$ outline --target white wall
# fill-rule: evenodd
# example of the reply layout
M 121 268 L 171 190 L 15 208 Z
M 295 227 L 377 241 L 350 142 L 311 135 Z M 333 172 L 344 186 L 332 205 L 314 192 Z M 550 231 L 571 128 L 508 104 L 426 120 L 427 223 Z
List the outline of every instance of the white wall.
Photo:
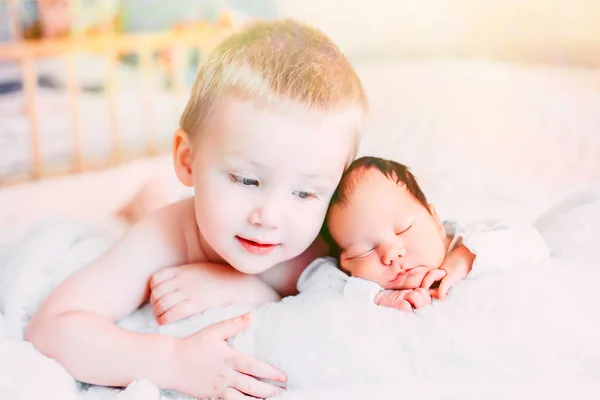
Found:
M 600 0 L 360 0 L 353 3 L 349 0 L 278 0 L 277 4 L 279 16 L 291 17 L 308 22 L 322 29 L 332 37 L 344 51 L 351 55 L 397 54 L 402 55 L 459 55 L 486 56 L 546 61 L 585 63 L 598 63 L 600 59 Z

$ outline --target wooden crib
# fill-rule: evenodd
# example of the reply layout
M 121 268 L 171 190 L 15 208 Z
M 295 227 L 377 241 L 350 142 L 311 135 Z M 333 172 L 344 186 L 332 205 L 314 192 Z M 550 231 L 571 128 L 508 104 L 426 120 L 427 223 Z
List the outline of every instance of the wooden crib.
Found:
M 182 50 L 197 49 L 204 55 L 235 28 L 228 14 L 222 14 L 216 23 L 199 22 L 159 32 L 128 34 L 111 31 L 88 35 L 35 39 L 24 39 L 17 12 L 18 0 L 9 0 L 13 41 L 0 43 L 0 62 L 18 63 L 21 72 L 24 110 L 28 123 L 31 166 L 27 171 L 11 171 L 0 175 L 0 187 L 65 174 L 82 172 L 116 165 L 135 158 L 157 155 L 170 150 L 170 144 L 158 141 L 151 118 L 144 118 L 144 148 L 142 152 L 128 152 L 122 145 L 122 136 L 117 119 L 115 92 L 116 82 L 115 72 L 118 59 L 122 54 L 135 54 L 138 58 L 137 68 L 142 83 L 140 100 L 144 115 L 151 116 L 154 93 L 149 82 L 150 71 L 156 61 L 153 56 L 158 52 L 168 52 L 170 68 L 165 69 L 172 83 L 171 90 L 184 96 L 190 88 L 182 76 L 180 67 Z M 66 83 L 65 90 L 69 105 L 68 110 L 72 136 L 72 153 L 67 162 L 60 165 L 50 165 L 44 158 L 40 133 L 40 124 L 38 112 L 38 76 L 35 65 L 37 61 L 48 57 L 64 59 Z M 109 129 L 105 134 L 109 136 L 110 150 L 102 159 L 87 160 L 82 145 L 86 132 L 81 127 L 81 118 L 78 99 L 81 93 L 76 79 L 77 71 L 76 55 L 83 52 L 103 57 L 107 64 L 104 91 L 108 105 L 107 117 Z

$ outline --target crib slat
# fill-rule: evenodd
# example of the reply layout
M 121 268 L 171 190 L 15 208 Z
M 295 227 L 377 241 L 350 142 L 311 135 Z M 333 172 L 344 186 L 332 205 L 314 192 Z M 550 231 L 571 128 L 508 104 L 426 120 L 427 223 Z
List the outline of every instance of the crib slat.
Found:
M 71 52 L 67 56 L 67 92 L 69 100 L 69 108 L 70 110 L 73 138 L 74 162 L 75 172 L 83 172 L 85 169 L 83 144 L 79 117 L 80 113 L 78 100 L 79 90 L 77 80 L 77 72 L 75 54 Z
M 119 126 L 118 124 L 117 103 L 117 71 L 118 53 L 114 52 L 110 52 L 108 55 L 107 63 L 107 79 L 106 84 L 109 118 L 110 140 L 110 156 L 112 164 L 116 164 L 121 163 L 122 153 Z
M 139 53 L 141 74 L 142 80 L 141 84 L 142 108 L 142 113 L 143 129 L 146 140 L 147 138 L 146 153 L 149 155 L 155 155 L 158 151 L 158 145 L 156 135 L 156 130 L 153 123 L 154 121 L 153 99 L 152 80 L 152 56 L 151 47 L 144 46 Z
M 21 27 L 18 8 L 18 0 L 9 0 L 8 5 L 10 18 L 11 32 L 14 41 L 18 41 L 18 40 L 22 39 Z
M 129 34 L 125 35 L 101 34 L 93 37 L 69 38 L 35 39 L 24 41 L 0 42 L 0 60 L 14 60 L 26 55 L 38 58 L 60 55 L 70 50 L 80 50 L 101 53 L 117 50 L 123 53 L 138 51 L 141 46 L 148 46 L 154 49 L 164 48 L 176 43 L 183 45 L 195 46 L 202 42 L 201 47 L 205 50 L 212 48 L 231 31 L 213 26 L 203 25 L 205 26 L 163 33 Z
M 33 60 L 29 58 L 24 58 L 22 61 L 22 66 L 23 82 L 27 113 L 29 118 L 31 138 L 31 146 L 33 165 L 33 177 L 36 179 L 41 179 L 44 175 L 44 169 L 41 151 L 39 133 L 39 124 L 37 112 L 37 100 L 36 96 L 37 88 L 37 77 Z
M 183 64 L 184 49 L 180 46 L 176 45 L 169 49 L 171 54 L 169 67 L 170 78 L 172 85 L 173 90 L 176 95 L 180 95 L 183 93 L 185 85 L 184 78 Z

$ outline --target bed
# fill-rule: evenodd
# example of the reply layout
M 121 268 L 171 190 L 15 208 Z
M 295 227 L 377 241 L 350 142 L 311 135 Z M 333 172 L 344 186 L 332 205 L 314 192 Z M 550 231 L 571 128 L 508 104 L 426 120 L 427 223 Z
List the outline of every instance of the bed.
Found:
M 503 218 L 529 222 L 539 221 L 538 217 L 567 199 L 585 199 L 570 205 L 592 204 L 583 210 L 589 218 L 580 230 L 572 227 L 573 240 L 561 235 L 561 228 L 554 232 L 557 243 L 568 244 L 580 257 L 578 266 L 585 263 L 595 278 L 600 266 L 592 250 L 600 222 L 600 203 L 591 200 L 600 189 L 600 70 L 592 68 L 525 64 L 477 59 L 415 60 L 390 58 L 376 60 L 354 59 L 371 102 L 371 111 L 360 153 L 393 158 L 407 164 L 417 176 L 425 192 L 443 217 L 468 222 L 484 218 Z M 0 190 L 0 258 L 7 266 L 14 248 L 29 230 L 41 221 L 60 216 L 100 223 L 111 218 L 142 184 L 158 174 L 164 175 L 169 182 L 174 200 L 186 192 L 173 178 L 169 154 L 155 154 L 93 171 L 85 171 L 49 178 L 42 174 L 25 184 L 8 186 Z M 525 374 L 519 384 L 498 381 L 462 386 L 460 391 L 429 390 L 420 392 L 418 387 L 407 383 L 399 389 L 391 381 L 305 387 L 283 394 L 282 399 L 390 398 L 399 392 L 425 399 L 461 398 L 574 398 L 595 395 L 600 388 L 600 351 L 593 334 L 600 329 L 599 315 L 587 312 L 597 303 L 590 294 L 544 285 L 548 291 L 579 295 L 587 305 L 579 312 L 566 308 L 560 310 L 577 319 L 573 340 L 589 338 L 587 358 L 568 359 L 578 368 L 560 381 L 551 379 L 551 374 L 529 379 Z M 172 393 L 159 393 L 150 382 L 136 382 L 125 392 L 104 388 L 82 389 L 60 368 L 11 335 L 9 314 L 0 315 L 0 377 L 0 397 L 13 399 L 46 398 L 91 399 L 120 399 L 175 398 Z M 552 325 L 547 318 L 537 331 L 562 340 L 570 336 L 564 329 L 543 330 Z M 1 304 L 6 311 L 7 298 L 26 299 L 27 293 L 5 289 Z M 513 325 L 521 344 L 529 341 L 533 347 L 537 338 Z M 468 306 L 473 316 L 486 314 L 490 302 Z M 324 376 L 334 376 L 327 367 L 336 363 L 316 358 L 311 360 L 323 369 Z M 176 111 L 165 122 L 165 134 L 176 125 Z M 561 277 L 556 275 L 537 283 L 560 284 Z M 484 289 L 492 292 L 502 283 L 486 282 Z M 582 221 L 582 214 L 572 219 L 563 203 L 564 219 Z M 288 356 L 287 363 L 294 366 L 294 359 L 308 361 L 297 354 Z M 484 331 L 494 339 L 494 327 L 492 323 Z M 583 282 L 582 275 L 574 272 L 572 282 Z M 446 325 L 453 322 L 447 317 L 434 320 Z M 108 132 L 105 125 L 96 125 L 97 132 Z M 456 316 L 457 310 L 447 305 L 450 315 Z M 557 328 L 568 322 L 564 319 L 556 322 Z M 540 316 L 551 318 L 551 309 Z M 25 150 L 18 150 L 24 160 Z M 511 307 L 519 308 L 516 299 Z

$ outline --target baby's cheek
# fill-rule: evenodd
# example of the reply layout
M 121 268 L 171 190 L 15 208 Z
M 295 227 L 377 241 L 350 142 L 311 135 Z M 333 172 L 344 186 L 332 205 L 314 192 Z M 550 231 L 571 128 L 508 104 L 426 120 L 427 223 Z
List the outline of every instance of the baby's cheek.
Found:
M 385 287 L 389 283 L 387 279 L 385 279 L 380 269 L 375 266 L 371 265 L 365 260 L 364 262 L 357 266 L 355 264 L 350 271 L 352 276 L 358 277 L 376 282 Z

